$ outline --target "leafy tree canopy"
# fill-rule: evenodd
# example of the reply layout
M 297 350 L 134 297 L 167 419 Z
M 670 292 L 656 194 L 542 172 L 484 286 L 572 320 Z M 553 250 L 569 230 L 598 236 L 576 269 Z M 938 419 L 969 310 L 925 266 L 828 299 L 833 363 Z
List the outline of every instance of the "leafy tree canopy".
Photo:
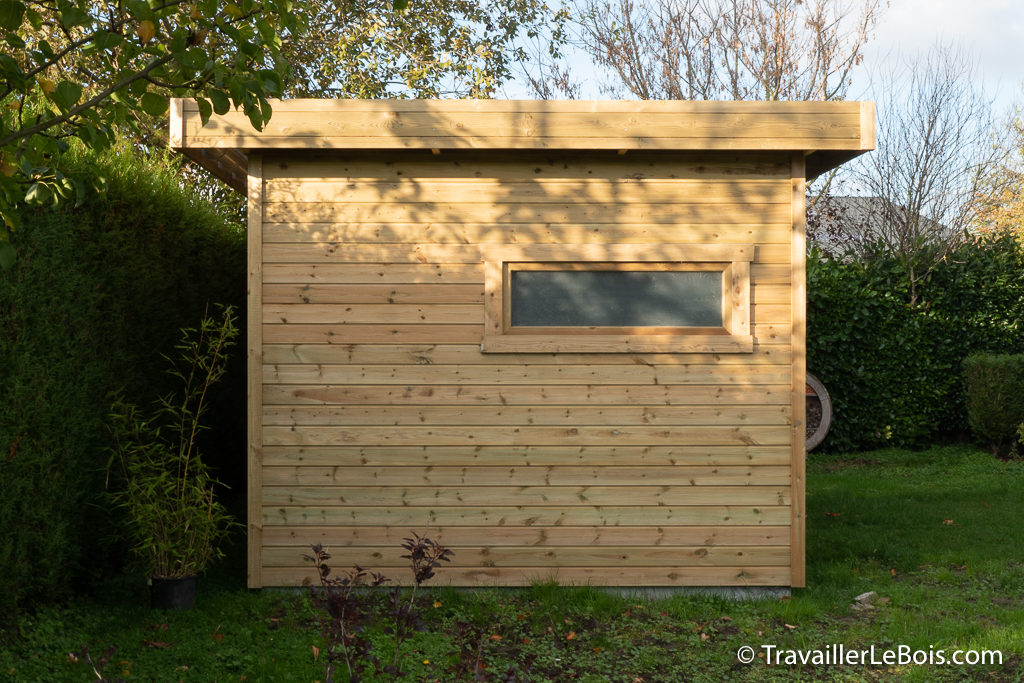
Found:
M 165 114 L 170 96 L 198 97 L 203 118 L 234 106 L 242 109 L 259 129 L 272 114 L 266 99 L 281 95 L 287 63 L 280 51 L 285 40 L 301 35 L 304 23 L 290 0 L 0 0 L 0 33 L 6 49 L 0 55 L 0 214 L 5 228 L 0 230 L 0 262 L 10 262 L 14 256 L 7 235 L 19 225 L 14 208 L 23 201 L 32 204 L 81 199 L 87 189 L 78 181 L 61 173 L 57 161 L 73 137 L 97 151 L 111 145 L 118 130 L 139 130 L 142 121 Z
M 392 3 L 385 0 L 354 0 L 340 3 L 335 0 L 302 0 L 303 10 L 308 14 L 310 30 L 293 43 L 284 45 L 284 52 L 294 66 L 293 77 L 286 82 L 286 93 L 300 97 L 348 97 L 370 99 L 389 97 L 435 98 L 452 97 L 491 98 L 499 87 L 512 76 L 512 66 L 526 58 L 523 39 L 537 38 L 541 33 L 554 36 L 554 44 L 559 46 L 566 10 L 551 11 L 542 0 L 500 0 L 486 3 L 478 0 L 416 0 L 400 12 L 392 11 Z
M 117 134 L 127 133 L 144 147 L 160 144 L 169 97 L 197 97 L 203 119 L 240 107 L 258 129 L 271 117 L 270 97 L 490 97 L 511 75 L 512 66 L 524 57 L 521 40 L 546 32 L 558 46 L 565 12 L 551 12 L 542 0 L 504 0 L 488 3 L 459 0 L 289 0 L 0 0 L 0 39 L 5 43 L 0 63 L 0 266 L 14 260 L 8 232 L 18 228 L 17 205 L 79 200 L 91 189 L 60 171 L 59 158 L 73 138 L 98 151 L 111 145 Z M 213 182 L 206 193 L 216 202 L 232 208 L 234 202 Z
M 1005 152 L 1000 162 L 988 170 L 983 182 L 981 195 L 972 227 L 979 232 L 997 232 L 1008 231 L 1024 236 L 1024 104 L 1020 104 L 998 137 Z

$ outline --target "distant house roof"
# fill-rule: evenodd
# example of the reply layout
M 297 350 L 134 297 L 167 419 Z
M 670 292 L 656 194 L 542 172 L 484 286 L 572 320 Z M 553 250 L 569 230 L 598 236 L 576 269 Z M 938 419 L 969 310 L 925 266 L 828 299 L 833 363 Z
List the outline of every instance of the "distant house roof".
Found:
M 916 233 L 937 235 L 948 234 L 952 228 L 925 216 L 916 214 L 882 197 L 874 196 L 833 196 L 829 195 L 808 204 L 808 241 L 829 255 L 838 256 L 852 249 L 857 250 L 875 243 L 898 227 L 907 225 L 912 221 L 918 222 Z

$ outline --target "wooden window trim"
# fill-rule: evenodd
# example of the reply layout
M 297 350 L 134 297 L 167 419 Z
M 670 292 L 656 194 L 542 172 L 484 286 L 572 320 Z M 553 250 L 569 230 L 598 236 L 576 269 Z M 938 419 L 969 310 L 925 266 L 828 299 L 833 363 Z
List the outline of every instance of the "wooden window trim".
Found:
M 750 263 L 753 259 L 754 247 L 749 245 L 614 244 L 561 244 L 557 245 L 505 245 L 485 247 L 483 251 L 485 287 L 485 327 L 481 350 L 486 353 L 619 352 L 658 353 L 749 353 L 754 350 L 750 327 Z M 512 328 L 510 321 L 510 307 L 508 303 L 510 269 L 535 270 L 648 270 L 662 267 L 666 270 L 689 270 L 722 271 L 723 326 L 719 328 L 665 327 L 550 327 Z

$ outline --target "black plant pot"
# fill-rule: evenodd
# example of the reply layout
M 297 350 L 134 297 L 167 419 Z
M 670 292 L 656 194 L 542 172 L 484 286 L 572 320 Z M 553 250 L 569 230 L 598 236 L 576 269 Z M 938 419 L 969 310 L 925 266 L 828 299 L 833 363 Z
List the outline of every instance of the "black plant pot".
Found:
M 152 609 L 173 610 L 185 610 L 194 608 L 195 604 L 196 584 L 196 576 L 188 576 L 190 577 L 165 579 L 153 578 L 150 587 L 150 601 Z

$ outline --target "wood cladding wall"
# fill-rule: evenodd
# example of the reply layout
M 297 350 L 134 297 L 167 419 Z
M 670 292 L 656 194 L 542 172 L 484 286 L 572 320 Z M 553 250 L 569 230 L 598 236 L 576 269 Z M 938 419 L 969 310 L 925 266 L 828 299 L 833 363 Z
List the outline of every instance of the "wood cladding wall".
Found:
M 338 568 L 355 563 L 404 579 L 398 543 L 411 531 L 428 534 L 456 552 L 435 581 L 460 585 L 519 585 L 545 579 L 606 585 L 803 585 L 802 478 L 802 348 L 802 290 L 794 296 L 797 212 L 803 212 L 803 167 L 787 152 L 682 153 L 402 151 L 307 153 L 267 149 L 249 156 L 250 240 L 250 461 L 250 585 L 296 585 L 315 576 L 303 558 L 311 542 L 328 545 Z M 484 277 L 482 254 L 489 245 L 658 245 L 725 243 L 750 247 L 750 327 L 755 347 L 747 353 L 483 353 Z M 861 131 L 855 116 L 843 124 Z

